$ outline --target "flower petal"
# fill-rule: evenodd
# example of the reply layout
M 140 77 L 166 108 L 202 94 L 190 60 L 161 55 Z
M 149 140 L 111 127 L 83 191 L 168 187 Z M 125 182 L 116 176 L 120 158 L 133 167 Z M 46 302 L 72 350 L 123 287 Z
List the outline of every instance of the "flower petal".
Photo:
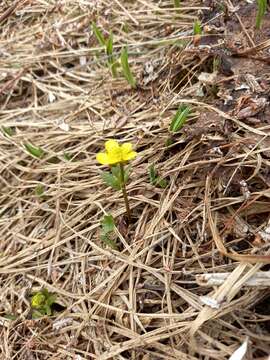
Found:
M 120 146 L 116 140 L 111 139 L 105 142 L 105 148 L 108 153 L 115 152 L 115 151 L 119 151 Z
M 137 152 L 133 151 L 129 151 L 131 152 L 122 155 L 124 161 L 132 160 L 133 159 L 137 156 Z
M 122 155 L 123 155 L 132 151 L 132 144 L 130 143 L 124 143 L 121 147 Z
M 98 153 L 96 156 L 96 160 L 101 164 L 106 165 L 110 164 L 109 158 L 107 154 L 105 153 Z

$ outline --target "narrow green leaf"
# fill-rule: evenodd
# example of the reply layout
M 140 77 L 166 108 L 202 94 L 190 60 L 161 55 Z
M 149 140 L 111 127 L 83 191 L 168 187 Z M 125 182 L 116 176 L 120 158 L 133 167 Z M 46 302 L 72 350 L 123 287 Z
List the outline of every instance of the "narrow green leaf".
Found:
M 199 20 L 196 20 L 194 23 L 193 30 L 193 34 L 196 35 L 201 35 L 202 33 L 202 28 L 201 24 Z
M 41 157 L 45 154 L 44 153 L 43 149 L 39 147 L 35 147 L 35 146 L 29 143 L 26 143 L 25 146 L 26 150 L 33 156 L 39 158 L 43 158 Z
M 113 35 L 111 31 L 110 34 L 110 35 L 106 43 L 106 54 L 110 57 L 108 58 L 112 58 L 113 52 Z
M 106 41 L 103 35 L 94 22 L 92 24 L 92 28 L 95 35 L 101 47 L 102 46 L 106 47 Z
M 72 157 L 68 152 L 64 152 L 63 156 L 66 161 L 71 161 Z
M 126 46 L 122 48 L 121 55 L 121 62 L 123 73 L 126 79 L 130 85 L 134 88 L 136 87 L 136 83 L 135 79 L 132 74 L 129 66 L 128 57 L 128 51 Z
M 256 28 L 258 29 L 262 28 L 261 27 L 262 20 L 266 12 L 267 8 L 267 0 L 257 0 L 257 4 L 258 8 L 256 18 Z
M 2 130 L 3 134 L 8 136 L 10 137 L 14 135 L 15 133 L 15 131 L 10 127 L 8 127 L 2 126 Z
M 149 175 L 150 183 L 154 185 L 156 181 L 157 174 L 155 168 L 153 164 L 151 164 L 149 168 Z
M 170 131 L 175 132 L 179 131 L 183 126 L 187 119 L 191 111 L 189 107 L 185 105 L 181 105 L 175 115 L 170 125 Z

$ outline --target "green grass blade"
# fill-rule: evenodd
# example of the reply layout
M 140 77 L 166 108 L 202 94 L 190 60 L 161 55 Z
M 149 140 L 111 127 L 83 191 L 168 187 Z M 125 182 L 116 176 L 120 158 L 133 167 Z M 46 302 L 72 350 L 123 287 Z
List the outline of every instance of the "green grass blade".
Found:
M 94 22 L 92 24 L 92 28 L 95 35 L 101 47 L 102 46 L 106 47 L 106 41 L 103 35 Z
M 200 21 L 196 20 L 194 23 L 193 28 L 193 35 L 201 35 L 202 33 L 202 27 Z
M 126 79 L 131 86 L 131 87 L 135 88 L 136 87 L 136 83 L 135 79 L 132 74 L 129 66 L 128 59 L 128 52 L 127 47 L 123 47 L 121 53 L 121 62 L 123 73 Z
M 32 144 L 28 143 L 27 143 L 24 145 L 25 147 L 28 152 L 29 153 L 33 156 L 37 158 L 42 158 L 44 154 L 44 152 L 42 148 L 33 146 Z
M 191 110 L 190 109 L 187 105 L 181 105 L 175 115 L 170 125 L 170 131 L 172 132 L 176 132 L 180 130 L 183 126 L 187 119 L 189 115 Z

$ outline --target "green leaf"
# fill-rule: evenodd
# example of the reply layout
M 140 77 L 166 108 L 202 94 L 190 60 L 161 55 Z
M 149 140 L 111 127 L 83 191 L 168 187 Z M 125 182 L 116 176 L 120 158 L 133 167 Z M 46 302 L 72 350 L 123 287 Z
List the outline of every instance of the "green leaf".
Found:
M 113 219 L 112 215 L 105 215 L 102 220 L 101 223 L 103 233 L 106 234 L 111 232 L 114 231 L 115 225 L 114 219 Z
M 102 172 L 101 176 L 102 176 L 103 181 L 109 186 L 116 190 L 121 190 L 121 184 L 120 180 L 111 174 L 112 173 L 106 172 Z
M 115 242 L 111 239 L 105 234 L 102 234 L 101 236 L 101 240 L 107 245 L 113 249 L 116 250 L 118 250 L 118 247 Z
M 150 182 L 151 184 L 155 185 L 157 175 L 154 165 L 152 165 L 154 164 L 150 165 L 149 170 L 149 176 Z
M 136 86 L 136 82 L 132 74 L 129 66 L 128 57 L 128 52 L 127 47 L 123 47 L 121 53 L 121 62 L 123 73 L 126 79 L 131 86 L 131 87 L 135 88 Z
M 194 23 L 193 30 L 193 34 L 196 35 L 201 35 L 202 33 L 202 28 L 201 24 L 199 20 L 196 20 Z
M 94 22 L 92 24 L 92 28 L 95 35 L 100 45 L 106 47 L 106 41 L 103 35 Z
M 43 158 L 41 157 L 45 154 L 44 153 L 43 149 L 39 147 L 35 147 L 35 146 L 29 143 L 26 143 L 25 146 L 26 150 L 33 156 L 39 158 Z
M 189 107 L 186 105 L 181 105 L 175 115 L 170 125 L 170 131 L 175 132 L 179 131 L 183 126 L 187 119 L 191 111 Z
M 168 183 L 167 180 L 163 179 L 160 177 L 158 175 L 153 164 L 149 167 L 149 175 L 150 183 L 153 185 L 163 188 L 167 187 Z
M 14 135 L 15 133 L 15 131 L 10 127 L 8 127 L 2 126 L 2 130 L 3 134 L 10 137 Z
M 256 28 L 258 29 L 262 28 L 261 27 L 262 20 L 266 12 L 267 8 L 267 0 L 257 0 L 257 5 L 258 7 L 256 19 Z
M 40 185 L 37 185 L 35 189 L 35 193 L 38 197 L 42 197 L 44 195 L 45 189 L 43 185 L 42 184 L 38 184 Z
M 156 180 L 156 185 L 162 188 L 166 188 L 168 185 L 168 181 L 165 179 L 160 178 L 162 177 L 157 177 Z
M 113 49 L 113 35 L 111 31 L 110 34 L 110 35 L 106 43 L 106 54 L 110 57 L 108 58 L 112 59 Z
M 69 152 L 64 152 L 63 156 L 66 161 L 71 161 L 72 157 L 71 154 L 67 153 Z

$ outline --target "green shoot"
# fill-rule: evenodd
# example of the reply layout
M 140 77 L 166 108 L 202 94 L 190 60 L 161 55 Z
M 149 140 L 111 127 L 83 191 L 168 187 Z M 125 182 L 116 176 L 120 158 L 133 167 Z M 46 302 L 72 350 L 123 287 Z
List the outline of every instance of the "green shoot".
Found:
M 111 172 L 102 172 L 102 177 L 104 182 L 109 186 L 116 190 L 121 190 L 122 186 L 122 183 L 120 165 L 118 164 L 116 165 L 111 167 Z M 124 184 L 126 184 L 129 176 L 129 169 L 128 169 L 124 171 Z
M 112 215 L 105 215 L 102 220 L 101 223 L 101 240 L 105 242 L 106 244 L 112 248 L 112 249 L 117 250 L 118 248 L 115 242 L 112 238 L 112 236 L 114 232 L 115 227 L 115 223 L 113 218 Z
M 42 197 L 44 195 L 45 189 L 43 185 L 42 184 L 38 184 L 40 185 L 37 185 L 35 189 L 35 193 L 38 197 Z
M 193 35 L 201 35 L 202 33 L 202 28 L 201 24 L 199 20 L 197 20 L 194 22 L 193 29 Z
M 180 105 L 175 115 L 172 120 L 171 124 L 170 125 L 170 131 L 174 133 L 179 131 L 183 126 L 185 123 L 187 119 L 190 114 L 191 110 L 187 105 L 183 104 L 181 105 Z
M 56 295 L 52 293 L 50 293 L 46 288 L 41 291 L 34 293 L 31 299 L 31 308 L 34 309 L 32 315 L 33 318 L 39 318 L 43 316 L 48 315 L 48 316 L 52 315 L 52 307 L 56 300 Z
M 92 24 L 92 28 L 95 35 L 100 45 L 100 46 L 105 47 L 106 47 L 106 41 L 103 35 L 94 22 Z
M 94 22 L 92 24 L 92 28 L 95 35 L 100 45 L 100 46 L 105 48 L 106 55 L 108 56 L 108 67 L 109 67 L 113 77 L 115 78 L 117 75 L 117 65 L 118 65 L 113 56 L 113 35 L 111 31 L 108 39 L 106 40 L 102 33 L 98 28 Z
M 112 75 L 114 78 L 117 77 L 117 65 L 118 65 L 113 56 L 113 36 L 112 32 L 111 32 L 109 37 L 106 43 L 106 53 L 108 57 L 108 66 L 110 67 Z
M 71 161 L 72 157 L 71 154 L 67 153 L 69 152 L 64 152 L 63 156 L 66 161 Z
M 136 82 L 132 74 L 129 66 L 128 57 L 128 51 L 126 46 L 122 48 L 121 55 L 121 62 L 123 73 L 126 79 L 131 86 L 132 88 L 136 88 Z
M 174 6 L 177 8 L 181 7 L 180 6 L 180 0 L 174 0 Z
M 261 27 L 262 20 L 266 12 L 267 8 L 267 0 L 257 0 L 258 10 L 257 9 L 256 24 L 256 28 L 258 29 L 262 28 Z
M 150 182 L 151 184 L 162 188 L 166 188 L 168 184 L 168 182 L 164 179 L 158 176 L 157 172 L 153 164 L 149 167 L 149 176 Z
M 35 146 L 29 143 L 24 144 L 25 148 L 28 152 L 30 154 L 34 157 L 38 158 L 42 158 L 44 154 L 44 152 L 42 148 L 38 147 Z
M 8 127 L 2 126 L 2 130 L 3 134 L 9 137 L 13 136 L 15 134 L 14 130 L 10 127 Z

